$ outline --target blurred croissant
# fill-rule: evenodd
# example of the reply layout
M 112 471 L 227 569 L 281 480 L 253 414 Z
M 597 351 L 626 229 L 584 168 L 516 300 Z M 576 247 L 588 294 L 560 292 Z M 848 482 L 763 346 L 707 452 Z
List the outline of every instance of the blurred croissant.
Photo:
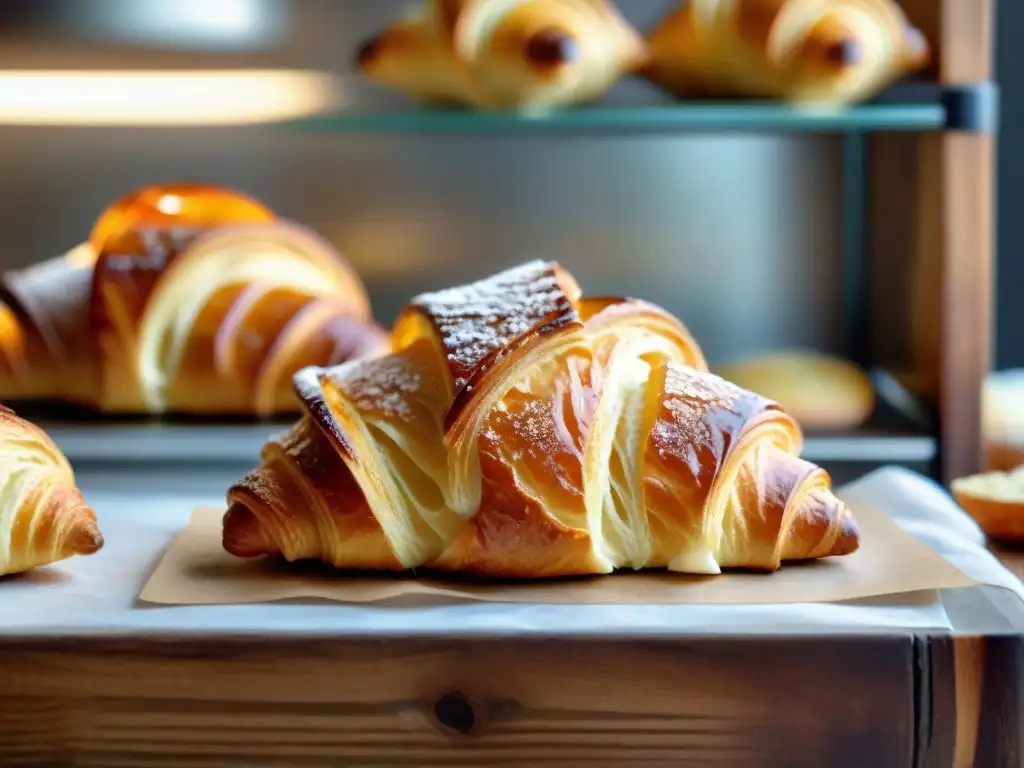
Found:
M 22 572 L 79 555 L 91 555 L 104 545 L 94 513 L 86 504 L 76 485 L 72 470 L 64 455 L 41 429 L 17 416 L 8 407 L 0 406 L 0 576 Z
M 607 0 L 431 0 L 424 13 L 402 19 L 361 47 L 356 57 L 359 68 L 370 79 L 429 101 L 453 102 L 485 109 L 537 112 L 587 103 L 601 98 L 622 76 L 638 70 L 647 59 L 644 41 Z
M 798 458 L 802 437 L 797 423 L 773 403 L 708 373 L 702 352 L 680 322 L 661 309 L 637 300 L 582 298 L 574 279 L 556 264 L 532 262 L 473 284 L 418 297 L 400 316 L 393 330 L 391 354 L 335 367 L 305 369 L 294 380 L 307 412 L 289 432 L 265 445 L 261 466 L 229 491 L 222 536 L 225 549 L 240 558 L 279 553 L 289 560 L 319 559 L 339 567 L 400 570 L 423 566 L 499 577 L 524 578 L 606 573 L 618 568 L 661 568 L 710 575 L 730 566 L 773 571 L 784 561 L 848 554 L 856 549 L 860 538 L 851 512 L 832 494 L 826 472 Z
M 99 218 L 89 240 L 62 257 L 0 277 L 0 399 L 67 400 L 108 412 L 155 413 L 167 412 L 268 415 L 299 410 L 291 386 L 291 375 L 305 366 L 335 364 L 372 351 L 387 341 L 385 332 L 371 322 L 366 292 L 355 274 L 332 247 L 310 231 L 277 218 L 263 206 L 236 193 L 208 186 L 153 186 L 119 200 Z
M 930 47 L 921 32 L 909 24 L 906 15 L 894 0 L 690 0 L 665 20 L 648 38 L 651 59 L 647 72 L 648 78 L 681 97 L 741 97 L 778 98 L 791 101 L 842 104 L 865 100 L 892 83 L 928 65 L 930 58 Z

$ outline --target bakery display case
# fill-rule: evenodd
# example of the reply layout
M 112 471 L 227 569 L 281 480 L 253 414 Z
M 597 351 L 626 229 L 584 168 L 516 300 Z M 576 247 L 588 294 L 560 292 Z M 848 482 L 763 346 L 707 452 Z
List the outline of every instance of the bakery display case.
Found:
M 1024 761 L 1024 588 L 991 554 L 984 533 L 943 488 L 980 466 L 981 394 L 992 342 L 993 180 L 999 96 L 992 69 L 995 0 L 433 0 L 418 16 L 400 2 L 113 0 L 46 0 L 1 10 L 0 83 L 0 311 L 0 417 L 0 676 L 0 765 L 663 765 L 1008 766 Z

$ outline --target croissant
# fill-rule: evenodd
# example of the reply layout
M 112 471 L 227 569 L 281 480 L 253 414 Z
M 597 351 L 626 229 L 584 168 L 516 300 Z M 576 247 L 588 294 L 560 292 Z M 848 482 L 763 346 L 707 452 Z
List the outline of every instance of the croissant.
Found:
M 427 101 L 450 101 L 484 109 L 511 110 L 534 113 L 592 102 L 605 94 L 622 76 L 638 70 L 646 61 L 646 47 L 641 35 L 631 27 L 608 0 L 434 0 L 424 13 L 398 21 L 384 33 L 362 45 L 356 57 L 359 68 L 369 79 L 407 92 Z
M 397 20 L 383 32 L 362 43 L 356 54 L 356 65 L 363 75 L 375 83 L 399 90 L 427 102 L 447 103 L 471 105 L 474 101 L 467 75 L 458 65 L 454 54 L 451 36 L 455 16 L 460 8 L 441 0 L 427 0 L 423 8 Z
M 109 412 L 157 414 L 167 412 L 268 415 L 299 410 L 291 386 L 291 376 L 306 365 L 339 363 L 385 345 L 387 333 L 372 323 L 366 293 L 357 276 L 329 244 L 301 226 L 280 220 L 260 204 L 232 191 L 197 185 L 151 187 L 120 199 L 99 218 L 88 241 L 64 256 L 0 277 L 0 397 L 9 400 L 64 400 Z
M 776 404 L 709 374 L 703 354 L 684 326 L 665 310 L 639 300 L 582 297 L 575 279 L 555 263 L 531 262 L 473 284 L 417 297 L 400 315 L 392 332 L 391 353 L 331 368 L 310 367 L 296 374 L 295 386 L 307 410 L 293 428 L 264 446 L 261 465 L 230 490 L 223 525 L 224 549 L 240 558 L 278 553 L 288 560 L 321 560 L 338 567 L 391 570 L 425 567 L 497 577 L 528 578 L 607 573 L 618 568 L 660 568 L 711 575 L 728 566 L 774 571 L 782 561 L 850 554 L 860 540 L 853 514 L 832 494 L 827 473 L 798 457 L 802 439 L 799 425 Z
M 103 543 L 94 512 L 87 506 L 75 483 L 73 472 L 66 458 L 43 430 L 18 416 L 9 408 L 0 405 L 0 576 L 22 572 L 79 555 L 89 555 L 99 551 Z
M 922 33 L 910 24 L 900 6 L 893 0 L 689 0 L 649 35 L 650 63 L 645 74 L 654 82 L 682 97 L 743 97 L 778 98 L 791 101 L 842 104 L 865 100 L 893 82 L 927 66 L 931 48 Z

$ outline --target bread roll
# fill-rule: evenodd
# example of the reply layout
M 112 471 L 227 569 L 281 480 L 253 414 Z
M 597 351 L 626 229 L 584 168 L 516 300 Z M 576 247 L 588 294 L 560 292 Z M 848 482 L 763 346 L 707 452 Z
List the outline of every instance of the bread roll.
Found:
M 716 372 L 724 378 L 779 403 L 807 429 L 840 430 L 856 428 L 869 419 L 875 406 L 875 395 L 871 380 L 865 372 L 849 361 L 809 351 L 786 350 L 760 356 L 721 367 Z
M 966 512 L 972 516 L 989 536 L 998 539 L 1024 539 L 1024 466 L 1011 472 L 989 472 L 954 480 L 951 486 L 954 497 Z

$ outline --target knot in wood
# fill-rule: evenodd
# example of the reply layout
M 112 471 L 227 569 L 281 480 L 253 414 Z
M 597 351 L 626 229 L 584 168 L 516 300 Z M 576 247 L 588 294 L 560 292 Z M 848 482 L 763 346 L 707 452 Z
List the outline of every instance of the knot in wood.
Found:
M 456 733 L 463 735 L 468 735 L 475 729 L 478 719 L 472 703 L 463 695 L 457 692 L 449 692 L 440 697 L 434 705 L 433 710 L 439 724 Z

